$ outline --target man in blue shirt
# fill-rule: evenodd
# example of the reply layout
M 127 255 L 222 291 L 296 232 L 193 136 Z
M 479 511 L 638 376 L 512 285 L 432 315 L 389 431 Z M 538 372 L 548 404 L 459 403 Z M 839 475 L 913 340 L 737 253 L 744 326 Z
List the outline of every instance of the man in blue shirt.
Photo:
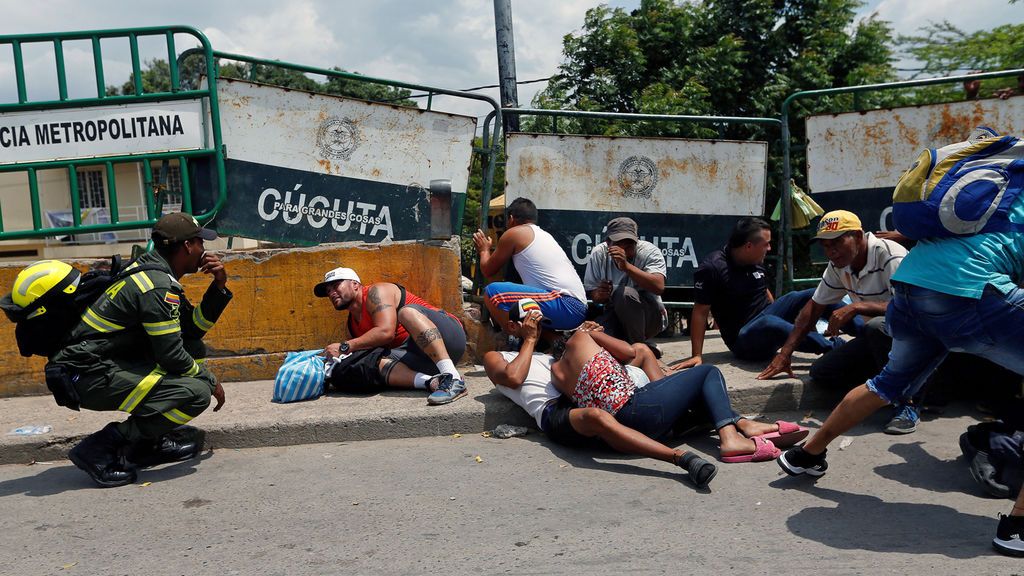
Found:
M 924 239 L 908 254 L 893 277 L 894 296 L 887 311 L 886 322 L 894 341 L 888 363 L 880 374 L 850 391 L 813 437 L 804 444 L 786 451 L 778 460 L 784 471 L 791 475 L 822 476 L 827 469 L 826 448 L 830 442 L 883 406 L 910 398 L 951 350 L 965 352 L 986 358 L 1020 374 L 1024 374 L 1024 290 L 1017 286 L 1024 278 L 1024 231 L 986 233 L 963 237 Z M 1023 491 L 1018 497 L 1010 515 L 1001 517 L 993 545 L 1001 553 L 1024 557 L 1024 495 Z M 1011 207 L 1010 222 L 1024 223 L 1024 195 L 1020 195 Z

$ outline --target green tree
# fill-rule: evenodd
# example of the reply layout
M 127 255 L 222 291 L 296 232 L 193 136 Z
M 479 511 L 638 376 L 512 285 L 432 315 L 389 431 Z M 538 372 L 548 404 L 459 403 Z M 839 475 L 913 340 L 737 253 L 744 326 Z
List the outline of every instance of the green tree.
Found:
M 704 115 L 778 118 L 784 98 L 798 91 L 831 88 L 896 80 L 893 31 L 888 23 L 873 16 L 857 20 L 856 13 L 862 4 L 859 0 L 642 0 L 639 8 L 631 11 L 603 6 L 588 10 L 580 32 L 563 37 L 564 60 L 559 75 L 534 99 L 534 107 L 631 113 Z M 780 133 L 773 127 L 739 124 L 702 125 L 686 123 L 571 120 L 559 119 L 559 131 L 591 134 L 777 140 Z M 791 112 L 792 144 L 804 142 L 803 115 L 851 110 L 856 102 L 852 94 L 796 101 Z M 767 206 L 770 211 L 778 200 L 782 169 L 781 150 L 776 145 L 770 148 Z M 861 95 L 855 104 L 872 107 L 900 103 L 899 95 L 883 92 Z M 793 177 L 803 186 L 803 153 L 796 149 L 792 158 Z M 553 120 L 540 117 L 523 122 L 527 130 L 548 131 Z
M 248 80 L 287 88 L 391 103 L 403 106 L 417 107 L 417 103 L 410 98 L 411 90 L 340 77 L 327 77 L 324 82 L 320 82 L 299 71 L 278 66 L 232 62 L 224 64 L 218 63 L 218 75 L 222 77 Z M 170 66 L 166 60 L 154 59 L 146 62 L 140 73 L 144 93 L 167 92 L 171 90 Z M 205 60 L 197 54 L 184 59 L 179 70 L 180 86 L 185 89 L 197 89 L 206 73 Z M 134 72 L 122 86 L 107 86 L 107 95 L 134 95 Z M 333 70 L 345 72 L 336 66 Z
M 915 71 L 914 77 L 931 77 L 975 71 L 994 71 L 1024 67 L 1024 24 L 1005 24 L 992 29 L 966 33 L 948 21 L 929 24 L 919 29 L 918 34 L 899 37 L 899 46 L 906 55 L 921 63 L 921 67 Z M 964 88 L 957 84 L 931 87 L 920 91 L 917 103 L 947 101 L 963 98 Z M 983 80 L 977 97 L 990 97 L 999 91 L 1016 87 L 1018 80 L 1011 78 Z
M 563 38 L 564 59 L 559 75 L 533 102 L 539 107 L 661 114 L 685 114 L 776 117 L 784 98 L 795 91 L 894 80 L 892 31 L 888 23 L 873 17 L 854 22 L 859 0 L 708 0 L 701 3 L 643 0 L 639 8 L 630 12 L 601 6 L 587 11 L 581 33 Z M 714 127 L 686 125 L 638 125 L 633 123 L 581 121 L 568 124 L 571 129 L 586 133 L 745 137 L 764 136 L 762 129 L 746 126 Z M 837 104 L 852 103 L 852 98 L 815 101 L 815 109 L 833 111 Z M 546 129 L 552 121 L 542 118 L 529 123 L 530 129 Z

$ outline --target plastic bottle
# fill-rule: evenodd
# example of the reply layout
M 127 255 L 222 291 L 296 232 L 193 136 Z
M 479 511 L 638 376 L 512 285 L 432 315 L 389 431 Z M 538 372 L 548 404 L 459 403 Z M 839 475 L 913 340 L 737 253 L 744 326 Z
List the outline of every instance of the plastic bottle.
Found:
M 40 435 L 49 433 L 54 429 L 49 425 L 30 425 L 18 427 L 12 430 L 7 434 L 12 435 L 25 436 L 36 435 Z

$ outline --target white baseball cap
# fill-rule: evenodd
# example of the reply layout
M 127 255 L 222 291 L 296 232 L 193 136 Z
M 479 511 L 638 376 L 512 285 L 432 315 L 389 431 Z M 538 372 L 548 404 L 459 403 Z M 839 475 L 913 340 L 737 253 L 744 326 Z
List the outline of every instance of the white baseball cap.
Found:
M 357 282 L 361 282 L 359 276 L 352 268 L 338 267 L 327 272 L 324 276 L 324 280 L 316 285 L 313 291 L 315 296 L 320 297 L 327 297 L 327 289 L 329 285 L 335 282 L 343 280 L 352 280 Z

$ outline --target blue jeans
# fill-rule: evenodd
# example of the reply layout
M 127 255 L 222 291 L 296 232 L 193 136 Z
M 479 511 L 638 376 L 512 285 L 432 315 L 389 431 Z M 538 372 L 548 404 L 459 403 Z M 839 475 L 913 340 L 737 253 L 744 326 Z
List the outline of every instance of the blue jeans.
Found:
M 718 368 L 708 365 L 702 365 L 684 371 L 675 373 L 650 383 L 636 391 L 631 399 L 615 414 L 615 418 L 622 424 L 656 439 L 666 435 L 678 419 L 698 401 L 709 413 L 717 429 L 736 422 L 740 417 L 732 410 L 722 373 Z
M 754 361 L 770 360 L 785 342 L 794 327 L 793 323 L 801 310 L 811 298 L 814 292 L 814 288 L 792 292 L 778 298 L 753 319 L 748 322 L 741 328 L 731 349 L 734 355 L 741 360 Z M 797 351 L 819 354 L 824 354 L 841 345 L 842 341 L 837 338 L 827 338 L 813 329 L 797 346 Z M 858 315 L 842 329 L 856 335 L 863 321 Z M 826 319 L 842 304 L 833 304 L 826 307 L 821 317 Z
M 958 297 L 903 283 L 893 282 L 895 294 L 887 310 L 886 324 L 894 340 L 888 362 L 880 374 L 866 383 L 869 389 L 888 402 L 897 403 L 913 396 L 949 351 L 964 352 L 983 357 L 1019 374 L 1024 374 L 1024 291 L 1016 287 L 1005 294 L 988 285 L 980 299 Z

